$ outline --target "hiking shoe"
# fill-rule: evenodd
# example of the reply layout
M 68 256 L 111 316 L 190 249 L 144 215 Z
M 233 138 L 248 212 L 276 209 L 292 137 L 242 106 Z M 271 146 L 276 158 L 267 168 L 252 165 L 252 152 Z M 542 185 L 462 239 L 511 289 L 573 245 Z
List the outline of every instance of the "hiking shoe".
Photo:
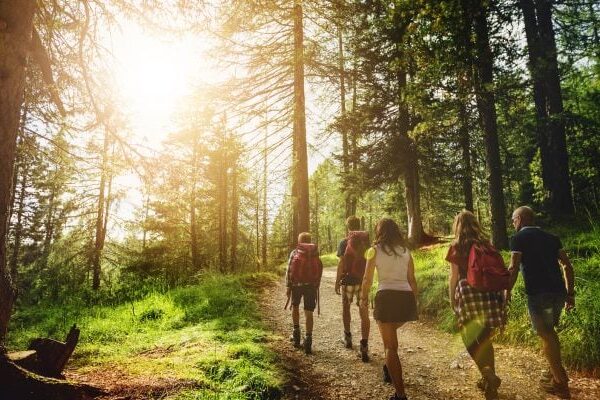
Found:
M 495 374 L 489 367 L 485 367 L 482 372 L 485 382 L 486 382 L 484 391 L 485 399 L 488 400 L 498 400 L 498 392 L 497 390 L 501 383 L 501 379 L 497 376 Z
M 560 384 L 556 382 L 553 379 L 549 382 L 540 384 L 541 388 L 547 393 L 554 395 L 562 399 L 570 399 L 571 397 L 569 388 L 567 384 Z
M 303 347 L 306 355 L 307 354 L 312 354 L 312 337 L 311 335 L 307 335 L 304 340 Z
M 360 343 L 360 348 L 361 360 L 366 363 L 369 362 L 368 347 L 368 343 L 367 341 L 363 339 Z
M 481 391 L 485 391 L 486 386 L 487 382 L 485 378 L 486 377 L 481 377 L 476 383 L 476 387 Z
M 553 377 L 553 376 L 550 370 L 544 370 L 540 376 L 539 380 L 540 384 L 549 383 L 552 381 Z
M 292 341 L 295 348 L 300 348 L 301 346 L 300 339 L 301 341 L 301 335 L 300 330 L 294 329 L 291 340 Z
M 386 383 L 392 383 L 392 380 L 388 370 L 387 365 L 384 364 L 383 367 L 383 382 Z
M 348 349 L 352 349 L 352 336 L 350 332 L 345 332 L 344 335 L 344 339 L 345 347 Z
M 406 395 L 402 396 L 400 396 L 396 394 L 395 394 L 388 399 L 390 400 L 408 400 Z

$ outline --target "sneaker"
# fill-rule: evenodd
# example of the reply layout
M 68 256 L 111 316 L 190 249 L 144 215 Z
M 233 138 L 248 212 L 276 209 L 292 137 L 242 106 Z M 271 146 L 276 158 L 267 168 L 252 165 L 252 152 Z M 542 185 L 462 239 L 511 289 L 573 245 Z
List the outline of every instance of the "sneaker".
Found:
M 552 381 L 553 377 L 553 376 L 550 370 L 544 370 L 540 376 L 539 380 L 540 384 L 546 383 L 550 383 Z
M 307 335 L 304 340 L 303 347 L 306 355 L 307 354 L 312 354 L 312 335 Z
M 369 362 L 368 347 L 368 343 L 367 341 L 363 339 L 360 343 L 360 348 L 361 360 L 366 363 Z
M 553 379 L 549 382 L 540 384 L 541 388 L 547 393 L 554 395 L 562 399 L 570 399 L 571 397 L 569 388 L 567 384 L 560 384 L 556 382 Z
M 488 400 L 498 400 L 498 392 L 497 390 L 501 383 L 501 379 L 497 376 L 495 374 L 488 366 L 482 372 L 484 378 L 486 383 L 484 391 L 485 399 Z
M 300 342 L 301 338 L 301 335 L 300 330 L 294 329 L 293 334 L 291 339 L 295 348 L 300 348 L 301 346 Z
M 388 370 L 387 365 L 384 364 L 383 367 L 383 382 L 386 383 L 392 383 L 392 380 Z
M 397 394 L 395 394 L 388 399 L 390 400 L 408 400 L 406 395 L 400 396 Z
M 344 335 L 344 339 L 345 347 L 348 349 L 352 349 L 352 336 L 350 332 L 345 332 Z

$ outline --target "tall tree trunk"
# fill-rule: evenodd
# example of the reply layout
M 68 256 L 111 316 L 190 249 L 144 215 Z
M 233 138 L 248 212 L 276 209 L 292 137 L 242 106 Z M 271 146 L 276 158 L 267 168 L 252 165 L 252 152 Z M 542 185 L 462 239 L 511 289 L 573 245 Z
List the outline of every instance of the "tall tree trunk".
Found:
M 549 137 L 548 146 L 550 151 L 552 166 L 550 179 L 552 189 L 550 194 L 551 210 L 555 216 L 573 215 L 575 210 L 572 197 L 568 154 L 566 140 L 566 132 L 560 76 L 557 57 L 557 49 L 552 19 L 552 0 L 536 0 L 536 5 L 540 44 L 542 44 L 541 53 L 541 64 L 544 68 L 544 82 L 547 99 L 549 122 Z
M 54 216 L 56 208 L 56 200 L 58 189 L 55 183 L 53 183 L 51 188 L 51 192 L 48 201 L 48 209 L 46 217 L 45 226 L 45 232 L 43 246 L 42 256 L 40 270 L 44 270 L 47 268 L 48 260 L 49 255 L 52 242 L 54 235 L 55 225 L 54 227 L 55 220 Z M 54 169 L 54 174 L 58 173 L 57 168 Z
M 26 189 L 28 184 L 27 180 L 29 172 L 28 169 L 29 165 L 25 161 L 21 174 L 21 178 L 19 196 L 17 214 L 17 219 L 14 230 L 14 244 L 10 261 L 10 273 L 13 280 L 16 282 L 18 261 L 20 251 L 23 225 L 23 218 L 25 205 Z
M 195 137 L 194 141 L 192 157 L 192 180 L 190 192 L 190 203 L 189 207 L 190 211 L 190 247 L 193 272 L 196 273 L 200 271 L 202 267 L 199 246 L 198 230 L 197 211 L 197 191 L 198 169 L 198 143 Z
M 418 162 L 418 153 L 414 141 L 410 138 L 408 134 L 410 127 L 410 118 L 408 106 L 405 99 L 407 83 L 407 72 L 401 69 L 398 73 L 398 84 L 399 90 L 398 109 L 399 113 L 398 120 L 398 133 L 402 143 L 405 144 L 404 155 L 407 159 L 402 162 L 405 166 L 403 173 L 405 188 L 405 192 L 407 215 L 408 238 L 413 244 L 418 245 L 424 236 L 424 230 L 422 224 L 420 198 L 420 190 Z
M 17 136 L 24 94 L 25 66 L 27 51 L 32 36 L 33 18 L 36 7 L 36 2 L 32 0 L 0 1 L 0 69 L 2 77 L 0 81 L 0 353 L 2 352 L 4 340 L 7 330 L 14 299 L 14 287 L 7 265 L 6 243 L 13 184 L 12 180 L 16 149 Z
M 358 172 L 359 157 L 357 145 L 359 132 L 358 127 L 353 126 L 350 132 L 351 138 L 349 153 L 350 159 L 351 157 L 352 174 L 355 180 L 357 178 Z M 357 108 L 357 72 L 356 65 L 353 72 L 352 87 L 352 109 L 354 112 Z M 350 215 L 356 215 L 358 198 L 357 199 L 358 188 L 354 187 L 350 199 Z
M 105 237 L 106 233 L 104 229 L 105 224 L 104 219 L 104 212 L 106 204 L 106 186 L 108 178 L 108 155 L 110 143 L 110 135 L 105 131 L 104 138 L 99 187 L 97 206 L 96 228 L 94 246 L 91 259 L 92 271 L 92 286 L 93 290 L 98 290 L 100 286 L 101 262 L 102 251 L 104 246 Z
M 262 203 L 263 208 L 262 211 L 262 229 L 261 252 L 261 265 L 264 271 L 267 267 L 267 258 L 268 222 L 268 207 L 267 203 L 268 183 L 267 177 L 268 171 L 267 148 L 267 143 L 268 133 L 265 128 L 265 135 L 263 141 L 263 173 L 262 180 L 263 178 L 262 191 L 263 196 Z
M 341 118 L 340 131 L 342 138 L 342 157 L 343 177 L 342 182 L 344 182 L 343 188 L 345 199 L 345 216 L 348 217 L 354 214 L 351 209 L 351 189 L 348 185 L 349 179 L 349 152 L 348 127 L 346 119 L 346 92 L 344 59 L 343 34 L 341 26 L 338 26 L 338 61 L 340 85 L 340 106 Z
M 261 189 L 259 183 L 260 181 L 258 176 L 255 181 L 256 192 L 255 215 L 255 239 L 256 237 L 255 245 L 255 249 L 256 267 L 257 271 L 261 271 L 261 251 L 260 253 L 261 245 L 261 238 L 260 234 L 261 228 L 260 221 L 261 193 Z
M 314 212 L 313 210 L 314 215 L 313 238 L 313 242 L 318 246 L 320 241 L 319 232 L 320 225 L 319 224 L 320 207 L 319 200 L 319 194 L 317 178 L 313 180 L 314 188 Z
M 307 152 L 306 129 L 305 101 L 304 84 L 303 18 L 302 0 L 294 0 L 294 129 L 293 129 L 296 140 L 296 157 L 294 160 L 294 172 L 296 187 L 298 219 L 297 224 L 299 232 L 308 232 L 310 228 L 309 194 L 308 179 L 308 165 Z
M 239 204 L 238 189 L 237 187 L 238 183 L 238 179 L 237 162 L 234 162 L 231 173 L 231 237 L 230 260 L 230 268 L 233 273 L 237 268 L 237 257 L 238 235 Z
M 222 153 L 220 162 L 219 199 L 219 217 L 220 215 L 219 224 L 219 266 L 221 274 L 227 272 L 227 251 L 228 247 L 227 238 L 227 222 L 228 200 L 228 166 L 226 160 L 226 155 Z
M 472 212 L 474 211 L 473 198 L 473 175 L 471 157 L 471 146 L 469 122 L 469 115 L 467 107 L 468 97 L 468 90 L 470 83 L 467 75 L 459 74 L 458 79 L 459 90 L 458 101 L 459 136 L 459 145 L 461 150 L 462 166 L 463 171 L 462 176 L 462 181 L 463 195 L 466 209 Z
M 502 170 L 497 129 L 497 120 L 495 104 L 495 96 L 492 88 L 494 84 L 493 75 L 493 56 L 490 48 L 487 15 L 487 7 L 482 0 L 474 0 L 473 16 L 476 42 L 475 47 L 477 58 L 477 76 L 475 80 L 477 103 L 484 135 L 486 154 L 486 163 L 488 175 L 488 186 L 490 202 L 492 229 L 492 239 L 495 246 L 503 249 L 508 247 L 508 240 L 506 228 L 506 214 L 502 181 Z

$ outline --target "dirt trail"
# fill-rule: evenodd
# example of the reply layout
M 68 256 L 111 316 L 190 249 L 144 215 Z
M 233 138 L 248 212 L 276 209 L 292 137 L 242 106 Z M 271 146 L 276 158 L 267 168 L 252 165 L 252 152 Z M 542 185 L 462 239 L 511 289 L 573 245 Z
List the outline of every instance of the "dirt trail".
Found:
M 315 315 L 315 324 L 313 336 L 313 354 L 308 356 L 293 347 L 289 340 L 292 325 L 290 312 L 282 310 L 286 300 L 284 284 L 280 283 L 265 294 L 265 320 L 276 334 L 273 346 L 290 376 L 290 382 L 286 387 L 285 399 L 388 399 L 393 392 L 393 387 L 382 382 L 383 347 L 375 321 L 371 322 L 370 349 L 371 362 L 362 364 L 357 350 L 360 337 L 358 311 L 355 305 L 352 310 L 352 330 L 355 350 L 345 349 L 342 342 L 341 298 L 334 293 L 335 269 L 325 269 L 321 289 L 321 316 Z M 403 368 L 408 397 L 413 400 L 462 399 L 483 399 L 483 394 L 474 387 L 479 373 L 465 350 L 459 337 L 441 332 L 423 322 L 412 322 L 399 329 L 399 353 Z M 557 399 L 542 393 L 538 387 L 538 379 L 545 366 L 541 356 L 525 349 L 496 345 L 497 374 L 503 379 L 499 392 L 501 400 Z M 600 399 L 600 381 L 571 374 L 572 399 Z

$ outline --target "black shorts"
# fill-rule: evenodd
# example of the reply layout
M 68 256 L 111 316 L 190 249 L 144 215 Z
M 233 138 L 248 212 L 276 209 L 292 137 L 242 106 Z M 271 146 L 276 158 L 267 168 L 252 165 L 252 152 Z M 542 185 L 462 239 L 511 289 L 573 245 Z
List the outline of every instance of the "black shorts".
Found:
M 304 311 L 312 311 L 316 308 L 317 294 L 317 288 L 312 285 L 309 284 L 305 285 L 292 286 L 292 306 L 299 306 L 302 298 L 304 298 Z
M 374 319 L 379 322 L 388 323 L 399 323 L 417 320 L 418 316 L 415 297 L 412 291 L 386 290 L 381 290 L 376 293 L 375 300 Z

